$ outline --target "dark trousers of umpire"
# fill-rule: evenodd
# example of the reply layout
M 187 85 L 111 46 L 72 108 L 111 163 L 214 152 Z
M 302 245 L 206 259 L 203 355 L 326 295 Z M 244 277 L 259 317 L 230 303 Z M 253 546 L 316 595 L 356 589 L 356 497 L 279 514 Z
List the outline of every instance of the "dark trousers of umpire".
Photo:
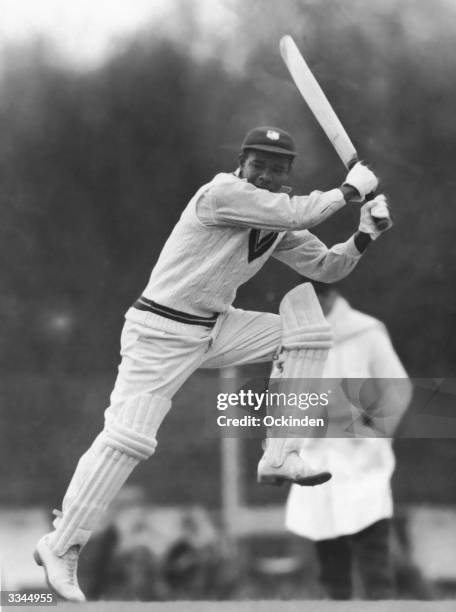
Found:
M 361 592 L 355 596 L 366 599 L 392 599 L 396 598 L 395 578 L 391 550 L 391 541 L 390 537 L 391 521 L 387 519 L 382 519 L 356 534 L 315 542 L 321 570 L 320 577 L 322 583 L 331 599 L 344 600 L 352 599 L 354 592 L 354 576 L 356 571 Z

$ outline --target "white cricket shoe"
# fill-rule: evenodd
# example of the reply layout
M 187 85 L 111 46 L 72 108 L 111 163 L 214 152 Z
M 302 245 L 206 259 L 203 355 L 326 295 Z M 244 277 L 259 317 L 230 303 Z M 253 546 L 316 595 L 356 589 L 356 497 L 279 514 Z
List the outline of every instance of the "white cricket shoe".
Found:
M 311 468 L 300 456 L 298 452 L 290 452 L 285 458 L 281 465 L 273 464 L 269 461 L 266 452 L 262 457 L 258 465 L 258 482 L 261 484 L 282 485 L 285 481 L 303 486 L 313 486 L 321 484 L 328 481 L 332 476 L 330 472 Z
M 34 555 L 34 559 L 38 565 L 43 566 L 49 587 L 65 600 L 77 602 L 82 602 L 86 600 L 84 595 L 79 586 L 77 578 L 77 570 L 80 546 L 71 546 L 64 555 L 58 556 L 52 551 L 49 545 L 49 538 L 51 534 L 47 534 L 38 541 Z

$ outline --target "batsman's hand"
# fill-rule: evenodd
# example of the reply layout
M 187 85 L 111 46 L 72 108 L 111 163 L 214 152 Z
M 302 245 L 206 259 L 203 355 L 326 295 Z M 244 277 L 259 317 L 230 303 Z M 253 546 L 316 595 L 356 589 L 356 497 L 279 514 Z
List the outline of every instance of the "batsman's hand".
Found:
M 368 234 L 372 240 L 376 240 L 380 235 L 391 228 L 393 224 L 390 215 L 388 204 L 386 198 L 382 193 L 362 206 L 360 210 L 360 218 L 359 231 Z M 375 221 L 379 219 L 387 219 L 388 222 L 382 230 L 378 229 L 378 225 Z
M 366 166 L 360 162 L 357 162 L 347 174 L 344 184 L 352 187 L 359 193 L 359 198 L 353 199 L 351 201 L 359 202 L 363 202 L 368 194 L 376 191 L 378 184 L 378 180 L 375 174 Z

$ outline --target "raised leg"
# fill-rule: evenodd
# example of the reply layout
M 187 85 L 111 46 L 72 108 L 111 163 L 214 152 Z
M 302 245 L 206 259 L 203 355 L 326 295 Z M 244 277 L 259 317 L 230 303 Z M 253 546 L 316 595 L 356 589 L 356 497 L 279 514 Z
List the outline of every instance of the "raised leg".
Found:
M 274 375 L 278 377 L 278 397 L 288 396 L 316 390 L 311 386 L 321 378 L 328 352 L 332 345 L 332 336 L 330 328 L 323 315 L 320 305 L 313 288 L 308 282 L 295 288 L 286 295 L 280 304 L 280 313 L 282 324 L 282 348 L 280 357 L 281 365 Z M 258 482 L 265 484 L 281 484 L 286 481 L 292 482 L 303 486 L 312 486 L 323 483 L 331 478 L 331 474 L 311 465 L 311 459 L 304 459 L 301 455 L 303 438 L 299 428 L 268 427 L 264 454 L 258 465 Z M 275 405 L 271 411 L 274 416 L 280 415 L 288 417 L 296 414 L 296 410 L 288 410 L 286 405 L 279 408 Z

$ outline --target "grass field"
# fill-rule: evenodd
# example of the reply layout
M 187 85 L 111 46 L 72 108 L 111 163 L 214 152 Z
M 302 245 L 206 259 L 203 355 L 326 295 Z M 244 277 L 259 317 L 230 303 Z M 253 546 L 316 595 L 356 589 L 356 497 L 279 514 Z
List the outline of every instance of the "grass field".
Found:
M 50 607 L 60 612 L 75 612 L 75 610 L 82 612 L 132 612 L 455 612 L 455 601 L 426 602 L 408 601 L 382 601 L 376 602 L 356 601 L 342 602 L 320 601 L 283 601 L 269 600 L 267 601 L 234 601 L 226 602 L 202 601 L 150 602 L 114 602 L 110 601 L 79 604 L 58 603 L 56 608 Z M 33 610 L 34 608 L 21 606 L 21 610 Z

